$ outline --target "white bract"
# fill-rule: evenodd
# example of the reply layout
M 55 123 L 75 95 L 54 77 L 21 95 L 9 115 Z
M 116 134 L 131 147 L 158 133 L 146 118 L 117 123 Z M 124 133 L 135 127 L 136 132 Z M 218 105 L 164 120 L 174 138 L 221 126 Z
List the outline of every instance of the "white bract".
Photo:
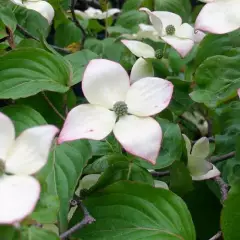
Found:
M 194 45 L 194 30 L 192 26 L 186 23 L 182 23 L 182 20 L 180 16 L 176 14 L 170 12 L 162 11 L 155 11 L 151 12 L 149 9 L 145 8 L 141 8 L 140 10 L 146 12 L 149 16 L 149 18 L 153 26 L 158 33 L 162 40 L 167 43 L 175 49 L 181 56 L 182 57 L 184 57 L 190 52 Z
M 113 131 L 116 138 L 127 152 L 145 159 L 155 165 L 157 159 L 162 140 L 162 131 L 160 126 L 157 121 L 150 117 L 160 112 L 167 107 L 172 97 L 173 89 L 172 83 L 163 79 L 151 77 L 141 79 L 130 86 L 129 76 L 123 67 L 118 63 L 103 59 L 97 59 L 91 60 L 84 73 L 82 84 L 83 93 L 90 104 L 82 104 L 72 109 L 69 113 L 60 134 L 58 141 L 60 143 L 68 141 L 72 141 L 78 139 L 86 139 L 101 140 L 108 136 Z
M 114 8 L 110 9 L 105 12 L 103 12 L 99 9 L 94 9 L 96 8 L 89 7 L 88 9 L 84 11 L 85 12 L 79 10 L 75 10 L 75 14 L 80 16 L 85 19 L 98 19 L 100 20 L 105 19 L 114 15 L 122 11 L 121 10 L 116 8 Z
M 188 157 L 188 164 L 187 166 L 191 175 L 193 180 L 198 181 L 213 178 L 220 175 L 220 171 L 211 163 L 207 161 L 206 160 L 210 152 L 209 142 L 208 138 L 204 137 L 203 137 L 196 142 L 193 146 L 192 148 L 191 143 L 191 142 L 187 136 L 183 134 L 183 137 L 185 141 Z
M 29 0 L 25 1 L 21 0 L 11 0 L 12 2 L 16 4 L 27 8 L 38 12 L 45 18 L 46 18 L 50 26 L 54 17 L 54 10 L 52 6 L 48 2 L 40 0 Z
M 137 55 L 138 59 L 134 64 L 131 71 L 130 78 L 130 82 L 132 83 L 139 80 L 140 79 L 146 77 L 150 77 L 154 76 L 154 71 L 153 67 L 151 63 L 143 59 L 146 58 L 155 58 L 155 51 L 150 45 L 134 40 L 123 40 L 121 41 L 136 57 Z
M 194 42 L 196 43 L 200 43 L 205 37 L 207 35 L 203 32 L 199 30 L 195 30 L 194 33 Z
M 23 131 L 15 140 L 15 130 L 12 122 L 8 117 L 1 113 L 0 114 L 0 197 L 0 224 L 14 224 L 21 221 L 32 212 L 39 198 L 40 192 L 40 185 L 36 179 L 30 176 L 38 171 L 46 164 L 52 141 L 58 130 L 56 127 L 49 125 L 34 127 Z
M 239 12 L 240 6 L 240 0 L 199 0 L 207 4 L 202 8 L 196 20 L 195 27 L 195 29 L 208 32 L 210 33 L 219 34 L 224 34 L 230 32 L 231 32 L 240 28 L 240 16 Z

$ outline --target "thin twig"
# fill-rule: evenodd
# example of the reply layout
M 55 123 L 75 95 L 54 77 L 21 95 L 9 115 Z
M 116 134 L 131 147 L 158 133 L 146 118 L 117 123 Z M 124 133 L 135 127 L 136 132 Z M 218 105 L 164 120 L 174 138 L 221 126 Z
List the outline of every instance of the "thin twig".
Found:
M 220 176 L 218 176 L 214 178 L 213 179 L 218 185 L 220 189 L 221 195 L 221 199 L 222 203 L 227 199 L 228 193 L 228 186 Z
M 215 141 L 214 137 L 208 137 L 208 139 L 210 143 L 214 143 Z M 195 144 L 198 140 L 195 140 L 191 142 L 193 143 L 191 144 Z
M 221 195 L 221 199 L 222 205 L 227 198 L 228 194 L 228 186 L 220 176 L 218 176 L 212 179 L 218 184 L 218 185 L 220 189 Z M 220 231 L 217 233 L 211 238 L 208 240 L 215 240 L 219 239 L 222 235 L 222 232 Z
M 41 41 L 26 30 L 26 29 L 21 26 L 22 25 L 17 24 L 17 28 L 19 31 L 20 32 L 27 38 L 33 39 L 39 42 Z M 67 49 L 63 48 L 53 45 L 49 44 L 49 45 L 57 51 L 64 53 L 69 54 L 72 52 Z
M 91 215 L 81 200 L 77 200 L 77 205 L 81 207 L 82 211 L 83 211 L 84 217 L 81 222 L 80 222 L 65 232 L 60 235 L 60 239 L 63 240 L 68 237 L 72 235 L 72 234 L 78 230 L 82 229 L 85 226 L 89 224 L 91 224 L 96 221 Z
M 219 239 L 222 235 L 221 231 L 220 231 L 217 233 L 211 238 L 208 240 L 215 240 Z
M 83 47 L 84 43 L 86 39 L 86 33 L 84 29 L 79 22 L 75 14 L 75 10 L 74 12 L 75 6 L 77 1 L 73 0 L 71 0 L 70 10 L 72 15 L 72 20 L 75 24 L 81 31 L 82 35 L 81 47 Z
M 163 171 L 161 172 L 151 171 L 151 175 L 154 177 L 160 177 L 169 176 L 170 175 L 170 171 Z
M 215 163 L 220 162 L 226 160 L 235 156 L 236 152 L 234 151 L 232 152 L 230 152 L 230 153 L 219 156 L 216 157 L 216 156 L 210 158 L 209 160 L 211 163 Z
M 43 91 L 42 93 L 45 99 L 55 112 L 64 122 L 65 120 L 65 118 L 57 109 L 49 99 Z
M 16 47 L 14 40 L 14 38 L 12 30 L 10 28 L 6 27 L 6 31 L 8 35 L 7 39 L 8 43 L 12 50 L 13 49 Z

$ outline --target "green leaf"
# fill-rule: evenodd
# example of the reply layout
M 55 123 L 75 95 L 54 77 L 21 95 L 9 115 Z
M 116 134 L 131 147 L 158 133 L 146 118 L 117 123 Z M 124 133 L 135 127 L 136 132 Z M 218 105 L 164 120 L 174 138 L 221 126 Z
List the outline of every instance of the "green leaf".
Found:
M 17 21 L 13 13 L 9 7 L 1 7 L 0 10 L 0 22 L 1 22 L 13 32 L 15 31 L 16 27 Z
M 72 90 L 64 94 L 64 95 L 59 93 L 49 92 L 44 92 L 44 94 L 40 93 L 36 95 L 30 97 L 17 100 L 17 103 L 26 105 L 31 107 L 38 111 L 46 120 L 49 124 L 58 125 L 56 126 L 62 127 L 64 120 L 55 112 L 50 104 L 51 103 L 57 109 L 60 114 L 64 117 L 66 114 L 65 108 L 67 107 L 69 111 L 74 107 L 76 106 L 76 97 L 73 92 Z
M 191 213 L 195 228 L 196 228 L 196 235 L 198 236 L 197 240 L 204 240 L 209 239 L 219 231 L 219 222 L 221 209 L 222 207 L 219 200 L 208 187 L 205 181 L 201 181 L 197 182 L 195 180 L 194 185 L 194 190 L 187 193 L 183 198 L 189 209 Z
M 155 8 L 153 8 L 157 11 L 167 11 L 175 13 L 181 16 L 183 20 L 183 22 L 188 22 L 191 11 L 191 4 L 189 0 L 155 0 Z
M 14 240 L 14 239 L 16 240 L 18 235 L 20 234 L 18 232 L 14 227 L 5 225 L 0 225 L 0 233 L 1 239 L 6 240 L 4 239 L 9 240 Z
M 75 236 L 85 240 L 98 240 L 102 239 L 109 240 L 115 239 L 116 240 L 129 239 L 134 240 L 141 239 L 156 240 L 154 239 L 169 240 L 178 240 L 182 239 L 187 240 L 194 240 L 196 239 L 194 227 L 188 210 L 182 199 L 168 190 L 155 188 L 146 184 L 138 183 L 134 183 L 126 181 L 122 181 L 109 186 L 98 193 L 95 193 L 84 202 L 93 217 L 98 220 L 94 223 L 87 226 L 76 233 Z M 76 213 L 75 217 L 75 221 L 79 221 L 79 218 Z
M 93 59 L 99 58 L 97 54 L 87 49 L 85 49 L 84 50 L 71 54 L 67 54 L 69 55 L 65 56 L 65 59 L 69 61 L 72 66 L 73 70 L 73 78 L 71 82 L 71 86 L 72 86 L 78 83 L 82 80 L 84 70 L 89 61 Z
M 168 77 L 167 80 L 169 80 L 173 83 L 174 87 L 174 90 L 172 99 L 169 106 L 169 109 L 177 115 L 179 116 L 189 109 L 194 102 L 192 100 L 189 96 L 190 87 L 190 83 L 182 80 L 176 77 Z
M 47 123 L 43 117 L 35 110 L 27 106 L 21 105 L 10 105 L 12 106 L 8 106 L 1 109 L 1 113 L 2 112 L 8 116 L 13 122 L 15 127 L 16 133 L 16 135 L 18 135 L 23 131 L 28 128 L 34 127 L 36 126 L 43 125 L 47 124 Z
M 25 230 L 21 232 L 21 240 L 44 240 L 42 239 L 49 240 L 60 240 L 60 239 L 56 234 L 52 232 L 41 228 L 37 228 L 37 227 L 32 226 L 28 228 L 25 228 Z
M 154 182 L 151 174 L 145 169 L 140 167 L 132 162 L 129 161 L 126 157 L 122 156 L 121 159 L 118 155 L 118 157 L 114 159 L 114 158 L 110 156 L 110 160 L 106 159 L 108 162 L 108 166 L 104 172 L 102 174 L 95 185 L 88 191 L 93 192 L 102 189 L 109 185 L 122 180 L 128 180 L 136 182 L 140 182 L 148 184 L 152 186 L 154 186 Z
M 203 61 L 212 56 L 219 55 L 223 55 L 233 48 L 236 47 L 240 47 L 240 34 L 238 30 L 236 31 L 222 35 L 214 35 L 210 34 L 205 37 L 201 42 L 198 48 L 196 56 L 194 60 L 194 63 L 196 69 Z
M 60 203 L 59 219 L 58 223 L 59 223 L 60 232 L 66 231 L 68 225 L 68 221 L 67 217 L 69 209 L 69 202 L 73 197 L 75 190 L 80 178 L 82 171 L 91 155 L 91 148 L 88 142 L 89 141 L 81 140 L 70 142 L 59 145 L 55 145 L 50 156 L 49 160 L 47 164 L 41 171 L 38 176 L 42 183 L 46 178 L 47 186 L 47 192 L 53 195 L 58 196 Z
M 123 4 L 122 11 L 138 10 L 140 7 L 144 7 L 149 8 L 149 9 L 153 7 L 153 0 L 127 0 L 126 2 L 125 0 L 124 6 Z
M 135 159 L 139 165 L 148 169 L 161 169 L 169 166 L 175 161 L 180 159 L 182 152 L 182 138 L 180 129 L 178 125 L 170 122 L 169 121 L 165 119 L 157 118 L 156 120 L 158 121 L 162 129 L 163 133 L 163 138 L 159 157 L 158 155 L 157 161 L 155 165 L 153 165 L 145 161 L 138 158 Z
M 227 199 L 224 203 L 224 205 L 221 217 L 221 226 L 224 238 L 224 240 L 227 240 L 240 239 L 239 225 L 240 217 L 240 210 L 239 206 L 240 196 L 240 186 L 238 181 L 237 183 L 232 186 L 228 194 L 228 198 Z
M 136 10 L 132 10 L 132 11 L 125 12 L 121 14 L 117 20 L 116 25 L 117 26 L 119 25 L 127 29 L 134 31 L 138 31 L 138 26 L 140 23 L 144 23 L 147 24 L 148 20 L 148 18 L 146 14 L 142 12 Z
M 221 55 L 210 57 L 203 62 L 198 68 L 195 74 L 195 80 L 197 84 L 195 91 L 191 93 L 191 98 L 195 101 L 200 103 L 204 103 L 207 107 L 215 107 L 224 102 L 228 100 L 237 96 L 237 89 L 240 88 L 240 71 L 238 67 L 240 63 L 240 54 L 231 57 L 225 56 L 221 56 Z
M 62 47 L 66 47 L 71 44 L 80 42 L 82 38 L 82 33 L 80 29 L 71 21 L 68 21 L 70 22 L 66 24 L 66 23 L 59 25 L 56 30 L 55 37 L 55 42 L 58 46 Z
M 41 49 L 35 48 L 23 48 L 14 50 L 0 57 L 0 98 L 5 99 L 11 98 L 14 99 L 31 96 L 45 90 L 57 92 L 65 92 L 69 89 L 68 84 L 71 80 L 71 70 L 64 60 L 64 59 L 59 56 L 56 56 L 48 52 Z
M 45 37 L 47 37 L 49 30 L 49 25 L 47 20 L 41 14 L 36 11 L 28 9 L 24 7 L 14 5 L 14 13 L 17 20 L 17 23 L 25 29 L 32 35 L 35 37 L 39 38 L 42 34 Z
M 107 154 L 95 160 L 93 163 L 89 164 L 88 165 L 84 170 L 84 174 L 90 174 L 101 173 L 105 171 L 110 165 L 115 163 L 117 162 L 126 161 L 127 159 L 125 155 L 114 153 L 110 153 L 112 154 Z
M 179 161 L 175 161 L 172 165 L 170 169 L 170 190 L 181 196 L 183 196 L 188 192 L 193 190 L 193 186 L 192 179 L 188 170 L 184 163 Z
M 42 189 L 41 195 L 36 207 L 35 207 L 34 211 L 31 215 L 30 218 L 38 223 L 43 224 L 47 224 L 56 223 L 58 219 L 57 219 L 60 206 L 58 197 L 54 195 L 50 195 L 50 194 L 44 191 L 44 189 Z

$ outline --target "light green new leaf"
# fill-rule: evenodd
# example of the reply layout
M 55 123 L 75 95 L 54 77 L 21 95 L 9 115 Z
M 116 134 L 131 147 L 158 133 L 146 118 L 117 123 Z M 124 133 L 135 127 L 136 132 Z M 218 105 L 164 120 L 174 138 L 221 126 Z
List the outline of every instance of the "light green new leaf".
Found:
M 164 240 L 196 240 L 195 232 L 191 216 L 185 204 L 182 199 L 170 191 L 165 189 L 155 188 L 149 185 L 140 183 L 135 183 L 126 181 L 122 181 L 109 186 L 91 196 L 84 202 L 93 217 L 98 220 L 94 223 L 87 226 L 76 233 L 75 236 L 80 238 L 83 240 L 121 240 L 125 239 L 138 240 L 142 239 L 155 240 L 159 239 Z M 76 222 L 80 220 L 77 212 L 74 217 Z
M 59 56 L 56 56 L 42 49 L 34 48 L 23 48 L 14 50 L 0 57 L 0 98 L 5 99 L 11 98 L 12 99 L 16 99 L 31 96 L 45 90 L 57 92 L 65 92 L 69 89 L 68 84 L 71 80 L 71 72 L 70 65 L 67 64 L 64 59 Z

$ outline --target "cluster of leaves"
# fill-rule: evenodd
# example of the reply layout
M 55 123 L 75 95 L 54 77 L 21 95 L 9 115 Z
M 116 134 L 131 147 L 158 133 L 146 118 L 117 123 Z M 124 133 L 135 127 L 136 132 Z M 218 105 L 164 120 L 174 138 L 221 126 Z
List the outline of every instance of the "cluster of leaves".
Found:
M 208 240 L 221 229 L 225 240 L 240 239 L 240 234 L 238 230 L 240 189 L 239 185 L 240 177 L 240 141 L 238 137 L 240 129 L 240 102 L 237 96 L 237 90 L 240 86 L 240 30 L 222 35 L 207 35 L 200 44 L 195 46 L 188 56 L 183 60 L 174 49 L 168 48 L 168 57 L 163 59 L 151 59 L 155 76 L 167 79 L 174 84 L 173 98 L 168 108 L 156 116 L 156 120 L 161 124 L 163 132 L 163 141 L 156 165 L 152 165 L 123 151 L 119 143 L 111 135 L 102 141 L 78 140 L 53 146 L 47 165 L 36 176 L 42 187 L 41 197 L 33 213 L 18 226 L 0 226 L 0 238 L 8 240 L 23 239 L 37 239 L 55 240 L 70 228 L 80 222 L 83 217 L 82 208 L 70 209 L 69 201 L 80 192 L 82 178 L 90 174 L 102 174 L 97 182 L 86 191 L 81 191 L 84 205 L 97 221 L 73 233 L 72 239 L 96 240 L 101 239 L 161 239 Z M 81 90 L 81 82 L 84 69 L 90 60 L 102 58 L 118 62 L 129 72 L 136 60 L 135 56 L 121 43 L 122 35 L 137 33 L 139 23 L 148 23 L 148 16 L 144 13 L 137 10 L 141 7 L 176 13 L 181 16 L 184 22 L 193 23 L 202 5 L 193 6 L 189 0 L 127 0 L 123 5 L 120 14 L 103 20 L 72 18 L 68 0 L 49 0 L 55 11 L 54 23 L 50 27 L 48 21 L 38 12 L 0 0 L 0 111 L 11 118 L 18 134 L 27 128 L 47 124 L 52 124 L 62 128 L 67 113 L 78 104 L 86 102 Z M 216 164 L 225 182 L 231 187 L 228 198 L 222 206 L 220 188 L 211 180 L 194 183 L 186 166 L 187 155 L 182 132 L 194 141 L 206 134 L 201 131 L 202 122 L 208 122 L 207 137 L 214 137 L 215 142 L 211 144 L 211 154 L 217 157 L 234 151 L 233 157 Z M 119 1 L 81 1 L 89 4 L 93 2 L 104 10 Z M 168 184 L 170 190 L 154 187 L 154 180 L 161 180 Z M 164 43 L 144 40 L 155 49 L 164 49 Z M 186 114 L 193 116 L 196 112 L 201 115 L 201 120 L 190 121 Z M 79 0 L 79 8 L 86 5 Z

